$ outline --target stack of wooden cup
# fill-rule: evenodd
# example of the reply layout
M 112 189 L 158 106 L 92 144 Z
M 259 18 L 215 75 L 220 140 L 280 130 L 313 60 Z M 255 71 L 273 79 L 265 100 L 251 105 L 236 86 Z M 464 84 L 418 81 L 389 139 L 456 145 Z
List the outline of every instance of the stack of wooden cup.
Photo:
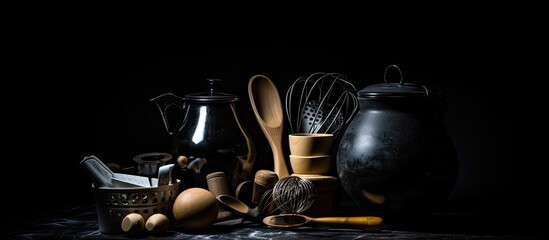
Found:
M 331 215 L 334 192 L 338 184 L 336 177 L 329 175 L 332 164 L 332 155 L 330 155 L 334 139 L 334 135 L 325 133 L 293 133 L 289 135 L 290 163 L 293 173 L 291 174 L 311 181 L 315 186 L 316 197 L 315 202 L 308 210 L 303 213 L 312 217 L 323 217 Z

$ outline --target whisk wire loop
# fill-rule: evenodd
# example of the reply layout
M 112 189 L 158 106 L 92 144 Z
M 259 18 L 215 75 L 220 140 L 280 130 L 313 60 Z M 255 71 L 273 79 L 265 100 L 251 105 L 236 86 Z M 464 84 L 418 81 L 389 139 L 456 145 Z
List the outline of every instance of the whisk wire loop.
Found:
M 337 73 L 316 72 L 307 76 L 302 76 L 296 79 L 291 85 L 286 93 L 285 103 L 286 107 L 286 113 L 292 133 L 331 133 L 336 135 L 343 126 L 349 122 L 352 117 L 358 110 L 358 100 L 355 94 L 356 90 L 352 83 L 348 81 L 344 75 Z
M 316 198 L 315 186 L 311 181 L 297 176 L 288 176 L 278 181 L 273 188 L 272 193 L 273 200 L 278 208 L 282 211 L 286 213 L 291 213 L 295 214 L 304 212 L 310 208 L 314 202 Z

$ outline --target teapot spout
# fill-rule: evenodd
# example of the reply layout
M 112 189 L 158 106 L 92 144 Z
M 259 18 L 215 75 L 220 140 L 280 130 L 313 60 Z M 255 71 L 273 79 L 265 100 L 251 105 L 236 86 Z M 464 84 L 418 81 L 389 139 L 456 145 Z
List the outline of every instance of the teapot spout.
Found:
M 149 100 L 155 104 L 159 110 L 166 130 L 168 134 L 173 135 L 175 131 L 170 125 L 170 121 L 168 117 L 168 109 L 174 106 L 180 109 L 184 109 L 186 101 L 181 97 L 169 92 L 167 92 L 153 98 Z

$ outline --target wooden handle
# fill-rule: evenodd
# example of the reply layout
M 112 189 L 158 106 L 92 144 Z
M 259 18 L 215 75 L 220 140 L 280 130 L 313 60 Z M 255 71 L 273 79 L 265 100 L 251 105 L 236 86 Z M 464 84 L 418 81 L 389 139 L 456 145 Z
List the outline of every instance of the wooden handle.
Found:
M 255 75 L 249 80 L 248 87 L 248 93 L 251 105 L 257 120 L 268 141 L 273 151 L 274 165 L 274 170 L 280 179 L 289 176 L 289 171 L 288 171 L 282 150 L 282 142 L 283 122 L 284 116 L 280 97 L 277 89 L 273 82 L 267 77 L 263 75 Z
M 289 172 L 284 155 L 283 151 L 282 142 L 282 126 L 275 128 L 271 128 L 265 123 L 263 121 L 261 126 L 266 136 L 273 153 L 274 168 L 274 172 L 277 174 L 279 179 L 281 179 L 289 176 Z
M 274 165 L 274 172 L 277 174 L 279 179 L 281 179 L 289 176 L 289 173 L 287 165 L 284 156 L 283 152 L 279 145 L 278 147 L 272 147 L 273 151 Z
M 208 190 L 214 194 L 214 196 L 223 195 L 230 195 L 230 194 L 226 178 L 226 175 L 222 172 L 215 172 L 208 174 L 206 177 Z
M 254 182 L 252 192 L 252 203 L 258 206 L 264 194 L 270 189 L 272 189 L 278 180 L 278 176 L 276 172 L 270 170 L 262 169 L 257 171 L 254 177 Z
M 382 218 L 373 216 L 357 216 L 355 217 L 330 217 L 310 218 L 311 223 L 312 222 L 324 224 L 336 224 L 339 226 L 343 226 L 353 228 L 358 228 L 372 231 L 376 231 L 381 229 L 383 225 Z

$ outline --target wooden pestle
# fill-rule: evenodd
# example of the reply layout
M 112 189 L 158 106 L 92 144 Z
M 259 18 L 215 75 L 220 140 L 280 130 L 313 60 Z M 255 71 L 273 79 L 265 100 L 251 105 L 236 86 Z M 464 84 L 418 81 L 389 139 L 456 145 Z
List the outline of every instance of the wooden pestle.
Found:
M 224 172 L 214 172 L 206 175 L 208 189 L 214 196 L 225 195 L 230 195 L 230 194 L 226 178 Z M 233 213 L 226 210 L 221 204 L 217 204 L 219 205 L 219 211 L 216 220 L 221 221 L 227 220 L 233 218 Z

